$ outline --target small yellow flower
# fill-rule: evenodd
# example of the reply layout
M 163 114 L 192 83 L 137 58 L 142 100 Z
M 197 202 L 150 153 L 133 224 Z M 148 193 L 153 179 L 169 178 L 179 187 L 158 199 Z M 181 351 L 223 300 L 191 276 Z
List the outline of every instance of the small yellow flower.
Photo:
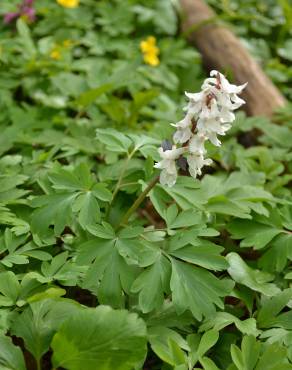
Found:
M 62 43 L 65 48 L 68 48 L 72 46 L 73 45 L 73 41 L 68 39 L 66 40 L 64 40 L 63 43 Z
M 155 67 L 155 66 L 159 65 L 160 62 L 158 57 L 156 57 L 158 56 L 150 53 L 146 53 L 148 54 L 144 54 L 144 59 L 145 63 L 149 64 L 150 65 Z
M 140 46 L 141 49 L 143 53 L 150 51 L 154 48 L 152 47 L 156 48 L 156 38 L 152 36 L 148 36 L 146 40 L 141 41 Z
M 142 50 L 144 62 L 152 66 L 156 66 L 159 65 L 160 61 L 158 57 L 159 53 L 159 49 L 156 45 L 156 38 L 152 36 L 148 36 L 146 40 L 141 41 L 140 46 L 141 52 Z
M 50 56 L 51 58 L 55 60 L 60 60 L 61 58 L 61 54 L 59 50 L 60 49 L 55 48 L 51 51 Z
M 58 4 L 64 7 L 69 8 L 75 8 L 79 6 L 79 0 L 56 0 Z

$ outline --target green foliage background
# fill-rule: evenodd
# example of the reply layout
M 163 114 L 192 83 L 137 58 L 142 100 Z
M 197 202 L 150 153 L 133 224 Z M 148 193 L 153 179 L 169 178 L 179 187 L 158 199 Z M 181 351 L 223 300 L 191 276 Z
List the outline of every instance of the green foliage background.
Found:
M 52 0 L 37 0 L 37 21 L 30 25 L 20 18 L 15 26 L 1 24 L 0 63 L 0 369 L 129 370 L 133 369 L 278 370 L 292 369 L 291 283 L 292 235 L 291 159 L 292 112 L 289 106 L 274 115 L 277 125 L 262 117 L 247 117 L 241 111 L 221 148 L 208 148 L 214 162 L 199 181 L 181 175 L 173 188 L 155 187 L 141 208 L 130 220 L 128 225 L 120 225 L 121 218 L 154 175 L 153 162 L 158 159 L 157 148 L 162 140 L 172 136 L 171 124 L 181 119 L 185 91 L 198 91 L 205 76 L 199 53 L 187 45 L 180 34 L 177 3 L 165 0 L 82 1 L 77 9 L 65 9 Z M 236 32 L 244 38 L 269 74 L 287 96 L 291 96 L 291 5 L 286 1 L 237 1 L 210 2 L 219 12 L 218 21 L 231 21 Z M 150 35 L 155 36 L 160 50 L 160 65 L 154 68 L 145 64 L 139 48 L 139 43 Z M 17 1 L 1 0 L 1 13 L 15 10 Z

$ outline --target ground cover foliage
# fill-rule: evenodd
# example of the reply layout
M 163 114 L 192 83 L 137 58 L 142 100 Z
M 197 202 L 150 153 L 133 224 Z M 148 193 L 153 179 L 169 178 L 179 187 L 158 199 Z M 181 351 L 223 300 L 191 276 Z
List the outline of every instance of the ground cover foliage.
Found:
M 162 140 L 171 137 L 173 130 L 169 124 L 181 120 L 181 108 L 185 105 L 184 91 L 198 91 L 205 76 L 198 53 L 187 45 L 179 34 L 176 4 L 168 1 L 106 1 L 84 0 L 75 8 L 66 8 L 51 0 L 38 0 L 35 4 L 36 20 L 30 24 L 21 16 L 16 23 L 1 24 L 0 93 L 0 171 L 0 369 L 34 369 L 104 370 L 121 369 L 287 370 L 292 369 L 291 282 L 292 241 L 291 152 L 292 132 L 291 109 L 285 108 L 275 116 L 277 125 L 262 117 L 247 117 L 241 111 L 220 148 L 210 146 L 208 152 L 213 162 L 200 179 L 195 180 L 181 173 L 175 186 L 170 189 L 157 184 L 143 203 L 126 224 L 121 224 L 122 218 L 156 173 L 153 164 L 159 159 L 157 150 Z M 139 45 L 150 36 L 155 36 L 158 62 L 147 64 Z M 3 0 L 0 7 L 3 14 L 14 11 L 17 2 Z

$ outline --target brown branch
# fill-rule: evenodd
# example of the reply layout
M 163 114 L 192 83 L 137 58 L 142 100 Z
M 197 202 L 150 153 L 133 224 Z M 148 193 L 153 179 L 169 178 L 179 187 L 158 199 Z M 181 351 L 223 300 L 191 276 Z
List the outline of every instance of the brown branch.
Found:
M 218 22 L 216 15 L 210 7 L 202 0 L 181 0 L 182 14 L 182 27 L 190 42 L 194 44 L 202 54 L 204 63 L 208 69 L 216 69 L 224 73 L 231 71 L 237 84 L 249 83 L 242 95 L 247 103 L 245 109 L 249 115 L 256 115 L 271 116 L 274 110 L 285 105 L 286 101 L 284 97 L 272 82 L 265 74 L 257 62 L 252 57 L 232 31 Z

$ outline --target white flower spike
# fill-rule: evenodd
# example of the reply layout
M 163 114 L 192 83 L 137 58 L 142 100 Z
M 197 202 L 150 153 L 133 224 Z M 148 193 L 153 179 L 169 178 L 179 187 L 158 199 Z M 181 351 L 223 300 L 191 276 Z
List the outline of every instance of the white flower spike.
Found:
M 175 144 L 183 145 L 178 149 L 175 145 L 170 149 L 159 148 L 159 153 L 162 160 L 154 165 L 161 170 L 160 179 L 161 185 L 173 186 L 177 178 L 177 165 L 181 161 L 187 161 L 189 174 L 195 178 L 202 173 L 202 168 L 206 165 L 210 165 L 213 160 L 204 158 L 206 151 L 204 145 L 208 139 L 214 146 L 218 146 L 222 145 L 217 135 L 223 136 L 231 127 L 231 123 L 235 120 L 235 116 L 233 112 L 246 102 L 237 96 L 246 87 L 247 83 L 239 86 L 230 83 L 223 74 L 214 70 L 210 72 L 210 77 L 206 79 L 202 85 L 200 93 L 186 93 L 189 103 L 185 109 L 186 113 L 185 117 L 176 124 L 172 124 L 177 129 L 173 136 L 173 140 Z M 186 158 L 182 157 L 186 153 Z

